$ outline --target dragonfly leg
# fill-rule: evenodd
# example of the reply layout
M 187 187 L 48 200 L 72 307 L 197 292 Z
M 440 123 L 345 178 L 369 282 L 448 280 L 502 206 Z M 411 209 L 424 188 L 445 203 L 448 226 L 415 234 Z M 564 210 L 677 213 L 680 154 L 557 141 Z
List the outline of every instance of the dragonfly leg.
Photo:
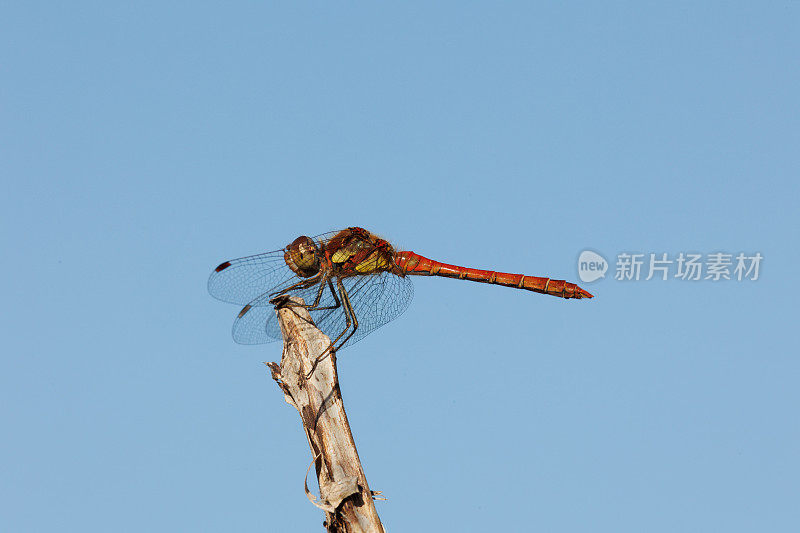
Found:
M 301 307 L 305 309 L 316 309 L 322 297 L 322 293 L 325 289 L 325 281 L 329 278 L 325 276 L 320 279 L 316 275 L 304 284 L 302 281 L 284 289 L 278 293 L 278 295 L 270 300 L 270 304 L 274 300 L 283 307 Z M 295 289 L 307 289 L 313 286 L 319 282 L 319 289 L 313 304 L 304 303 L 300 304 L 294 302 L 288 301 L 288 292 Z
M 289 287 L 273 294 L 269 302 L 284 307 L 301 307 L 310 310 L 326 310 L 335 309 L 341 306 L 341 304 L 333 289 L 329 275 L 324 275 L 321 280 L 316 276 L 313 278 L 296 283 Z M 305 289 L 310 287 L 319 282 L 319 288 L 314 303 L 310 304 L 298 304 L 293 302 L 287 301 L 288 292 L 297 289 Z M 318 307 L 326 284 L 328 285 L 334 298 L 335 304 L 331 306 Z
M 340 291 L 346 312 L 348 314 L 352 317 L 353 325 L 352 330 L 341 342 L 337 349 L 340 349 L 352 336 L 358 328 L 358 321 L 354 310 L 349 299 L 349 297 L 341 281 L 337 280 L 339 285 Z M 339 337 L 341 337 L 350 325 L 348 320 L 347 326 Z
M 313 305 L 307 308 L 310 310 L 327 310 L 336 309 L 340 307 L 341 303 L 338 298 L 332 284 L 331 278 L 328 276 L 325 281 L 320 283 L 320 289 L 318 293 L 315 301 Z M 335 303 L 334 305 L 321 307 L 318 306 L 326 283 L 326 281 L 329 288 L 334 299 Z
M 358 327 L 358 322 L 347 293 L 341 280 L 337 277 L 337 286 L 339 290 L 344 308 L 346 321 L 346 327 L 316 359 L 306 377 L 307 379 L 311 377 L 318 364 L 327 356 L 333 352 L 341 348 L 347 341 L 354 334 Z M 352 330 L 339 345 L 338 347 L 334 348 L 339 341 L 351 327 L 353 326 Z M 335 292 L 331 284 L 330 288 L 335 298 L 336 298 Z M 338 299 L 335 300 L 339 303 Z
M 288 292 L 297 289 L 303 289 L 308 288 L 319 282 L 323 274 L 321 273 L 311 278 L 302 280 L 286 288 L 276 292 L 270 294 L 270 298 L 269 302 L 273 304 L 273 300 L 278 300 L 281 296 L 286 296 Z M 297 306 L 298 304 L 293 305 L 288 306 Z
M 333 286 L 331 276 L 325 274 L 321 280 L 316 276 L 310 279 L 298 282 L 287 288 L 275 293 L 269 302 L 277 306 L 288 308 L 297 307 L 315 311 L 336 309 L 342 306 L 342 302 L 337 295 L 337 293 Z M 314 302 L 310 304 L 300 304 L 288 300 L 288 292 L 295 289 L 304 289 L 310 287 L 319 282 L 319 288 Z M 355 318 L 348 298 L 345 307 L 345 315 L 347 323 L 345 329 L 315 360 L 310 371 L 306 377 L 310 378 L 319 362 L 332 351 L 334 351 L 335 344 L 351 326 L 351 313 L 354 320 Z M 328 287 L 334 300 L 334 305 L 320 307 L 319 304 L 326 286 Z M 347 294 L 340 279 L 337 278 L 337 283 L 343 298 L 347 298 Z

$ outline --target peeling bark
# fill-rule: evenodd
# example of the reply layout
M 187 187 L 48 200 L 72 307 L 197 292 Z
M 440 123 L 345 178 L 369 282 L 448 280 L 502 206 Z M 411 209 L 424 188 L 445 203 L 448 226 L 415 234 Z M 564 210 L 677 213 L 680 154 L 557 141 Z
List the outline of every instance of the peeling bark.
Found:
M 335 352 L 318 362 L 311 377 L 306 378 L 318 358 L 330 345 L 330 339 L 316 328 L 307 310 L 299 307 L 278 307 L 277 312 L 284 339 L 284 347 L 280 365 L 276 363 L 267 363 L 273 378 L 283 391 L 287 402 L 298 410 L 311 450 L 321 494 L 319 503 L 306 487 L 306 493 L 313 504 L 324 510 L 326 515 L 324 524 L 328 532 L 345 533 L 383 533 L 384 531 L 373 502 L 373 493 L 370 489 L 363 471 L 346 415 L 339 387 Z M 289 298 L 294 303 L 304 303 L 300 298 Z

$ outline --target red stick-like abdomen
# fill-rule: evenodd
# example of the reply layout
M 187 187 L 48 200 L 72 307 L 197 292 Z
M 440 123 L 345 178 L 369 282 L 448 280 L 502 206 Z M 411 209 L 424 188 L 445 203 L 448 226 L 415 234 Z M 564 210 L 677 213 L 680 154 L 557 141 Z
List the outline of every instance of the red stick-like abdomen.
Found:
M 409 275 L 424 275 L 448 277 L 493 284 L 533 291 L 569 299 L 591 298 L 594 296 L 575 284 L 561 280 L 555 280 L 548 278 L 505 273 L 457 266 L 439 262 L 409 251 L 395 252 L 395 261 L 399 268 Z

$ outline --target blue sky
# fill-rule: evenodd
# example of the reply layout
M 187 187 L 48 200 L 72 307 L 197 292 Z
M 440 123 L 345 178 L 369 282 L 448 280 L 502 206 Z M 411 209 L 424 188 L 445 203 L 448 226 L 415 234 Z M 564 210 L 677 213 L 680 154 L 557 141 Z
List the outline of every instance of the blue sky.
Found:
M 239 346 L 229 336 L 237 308 L 211 299 L 204 286 L 211 269 L 225 259 L 281 248 L 296 237 L 359 224 L 405 248 L 450 263 L 578 281 L 577 257 L 586 248 L 602 253 L 612 265 L 605 279 L 585 285 L 597 298 L 572 302 L 505 288 L 434 278 L 415 279 L 415 298 L 406 314 L 339 354 L 341 388 L 369 485 L 390 497 L 377 508 L 389 531 L 786 531 L 800 528 L 798 437 L 797 277 L 800 65 L 799 10 L 794 3 L 624 3 L 551 6 L 522 3 L 408 3 L 403 6 L 173 3 L 19 3 L 3 6 L 0 21 L 0 218 L 4 286 L 0 386 L 0 529 L 8 531 L 318 531 L 323 517 L 303 496 L 302 479 L 311 457 L 299 421 L 261 363 L 280 358 L 280 345 Z M 613 264 L 618 253 L 721 252 L 763 254 L 758 281 L 615 281 Z

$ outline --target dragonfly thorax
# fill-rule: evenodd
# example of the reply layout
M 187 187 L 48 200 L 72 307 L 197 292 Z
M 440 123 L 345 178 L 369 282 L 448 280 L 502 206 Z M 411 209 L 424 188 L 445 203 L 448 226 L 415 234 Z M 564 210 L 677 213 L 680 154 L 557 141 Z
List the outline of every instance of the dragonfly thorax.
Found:
M 310 238 L 306 236 L 301 236 L 296 239 L 289 245 L 285 248 L 284 257 L 285 262 L 294 273 L 301 277 L 307 278 L 316 275 L 320 269 L 320 264 L 317 252 L 318 248 L 315 242 Z

